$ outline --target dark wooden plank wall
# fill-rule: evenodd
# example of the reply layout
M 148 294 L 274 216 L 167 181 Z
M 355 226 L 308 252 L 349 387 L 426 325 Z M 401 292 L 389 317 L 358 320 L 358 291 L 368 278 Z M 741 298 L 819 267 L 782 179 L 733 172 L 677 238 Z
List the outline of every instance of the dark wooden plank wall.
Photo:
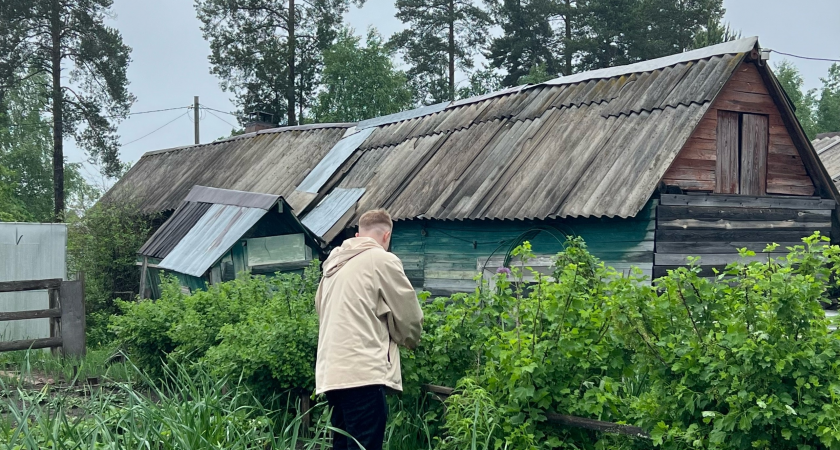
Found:
M 712 276 L 712 268 L 720 268 L 739 259 L 737 249 L 745 247 L 758 253 L 752 260 L 767 261 L 768 255 L 761 252 L 772 242 L 781 246 L 773 256 L 781 256 L 786 252 L 785 247 L 802 244 L 801 239 L 817 231 L 831 238 L 832 216 L 835 201 L 809 197 L 752 197 L 740 195 L 662 195 L 658 208 L 657 217 L 654 277 L 666 275 L 667 270 L 686 264 L 688 256 L 700 256 L 705 275 Z
M 656 200 L 651 200 L 635 218 L 569 219 L 522 221 L 396 221 L 392 241 L 392 251 L 402 259 L 405 271 L 415 288 L 429 291 L 437 295 L 446 295 L 457 292 L 472 292 L 476 286 L 475 278 L 483 265 L 494 274 L 503 259 L 511 240 L 536 227 L 554 227 L 553 234 L 542 232 L 531 240 L 534 253 L 541 256 L 536 264 L 543 264 L 561 250 L 565 232 L 583 237 L 592 253 L 616 269 L 625 271 L 634 265 L 652 274 L 655 227 Z M 549 271 L 549 267 L 538 267 L 532 264 L 533 268 L 545 272 Z
M 741 113 L 767 115 L 769 128 L 766 180 L 766 194 L 811 196 L 815 191 L 813 182 L 809 176 L 779 112 L 779 111 L 753 62 L 743 62 L 699 124 L 690 138 L 663 179 L 666 184 L 678 186 L 687 191 L 698 191 L 715 192 L 717 181 L 716 177 L 719 111 L 729 111 Z M 722 189 L 716 192 L 730 192 Z

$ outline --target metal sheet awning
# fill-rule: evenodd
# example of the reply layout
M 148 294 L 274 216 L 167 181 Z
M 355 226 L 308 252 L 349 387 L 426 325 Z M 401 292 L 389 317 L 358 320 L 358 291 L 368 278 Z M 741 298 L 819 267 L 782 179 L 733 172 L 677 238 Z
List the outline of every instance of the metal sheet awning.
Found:
M 190 230 L 161 262 L 158 267 L 165 269 L 193 276 L 200 277 L 218 260 L 251 228 L 268 212 L 263 209 L 238 206 L 214 204 Z

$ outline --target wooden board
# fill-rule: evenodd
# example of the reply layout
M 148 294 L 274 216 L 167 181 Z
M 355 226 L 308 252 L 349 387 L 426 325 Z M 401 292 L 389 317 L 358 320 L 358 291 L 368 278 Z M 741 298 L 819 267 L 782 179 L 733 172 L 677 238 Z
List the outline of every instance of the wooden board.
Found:
M 776 208 L 791 209 L 814 210 L 819 209 L 834 210 L 836 202 L 830 199 L 821 199 L 817 197 L 784 197 L 780 196 L 766 197 L 754 197 L 734 195 L 688 195 L 662 194 L 660 198 L 660 204 L 668 206 L 699 206 L 722 207 L 757 208 Z
M 734 112 L 726 111 L 718 111 L 717 134 L 716 184 L 715 189 L 715 193 L 736 194 L 740 193 L 739 188 L 739 114 Z
M 61 287 L 61 279 L 48 279 L 46 280 L 28 280 L 20 281 L 0 282 L 0 292 L 15 292 L 39 290 L 54 289 Z
M 744 220 L 744 221 L 720 219 L 682 219 L 664 220 L 659 222 L 659 230 L 701 230 L 705 229 L 712 230 L 773 230 L 777 229 L 794 230 L 806 230 L 816 228 L 831 228 L 831 218 L 824 218 L 823 222 L 807 222 L 792 220 L 768 220 L 764 221 L 760 220 Z
M 768 117 L 763 115 L 749 114 L 743 114 L 741 128 L 740 193 L 744 195 L 762 195 L 766 194 L 767 174 L 768 132 Z
M 659 207 L 659 223 L 670 220 L 690 218 L 699 220 L 710 219 L 770 221 L 789 220 L 804 222 L 830 220 L 832 212 L 830 209 L 802 210 L 775 208 L 751 208 L 717 207 L 681 206 L 663 206 Z
M 750 257 L 741 257 L 736 253 L 710 254 L 695 255 L 693 254 L 665 254 L 657 253 L 655 256 L 655 266 L 675 266 L 688 264 L 688 257 L 700 257 L 699 264 L 703 266 L 715 266 L 724 265 L 735 262 L 739 262 L 746 263 L 755 261 L 762 262 L 768 262 L 769 258 L 784 258 L 788 253 L 776 252 L 778 253 L 758 253 L 754 256 Z
M 831 231 L 831 227 L 804 230 L 768 231 L 744 230 L 665 230 L 657 231 L 657 245 L 661 242 L 745 242 L 749 241 L 757 243 L 790 242 L 800 241 L 802 237 L 810 236 L 814 232 L 819 230 L 822 235 L 829 236 Z
M 744 248 L 756 252 L 762 252 L 767 247 L 767 243 L 747 242 L 733 242 L 658 242 L 656 248 L 657 254 L 688 254 L 696 256 L 707 254 L 737 253 L 738 249 Z M 803 245 L 803 241 L 784 242 L 775 242 L 779 245 L 778 249 L 786 249 L 798 245 Z

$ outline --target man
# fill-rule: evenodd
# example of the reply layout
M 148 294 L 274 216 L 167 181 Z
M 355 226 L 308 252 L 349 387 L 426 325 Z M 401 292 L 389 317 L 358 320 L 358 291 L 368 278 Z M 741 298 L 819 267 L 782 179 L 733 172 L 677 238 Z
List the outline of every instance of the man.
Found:
M 334 432 L 334 450 L 358 449 L 357 441 L 367 450 L 382 450 L 387 415 L 386 388 L 402 392 L 399 345 L 414 349 L 420 338 L 423 316 L 415 292 L 405 274 L 400 259 L 388 251 L 393 224 L 390 215 L 383 210 L 371 210 L 360 216 L 358 233 L 333 250 L 323 265 L 323 276 L 316 295 L 315 305 L 319 318 L 319 336 L 316 367 L 316 394 L 325 393 L 332 410 L 332 425 L 353 437 Z

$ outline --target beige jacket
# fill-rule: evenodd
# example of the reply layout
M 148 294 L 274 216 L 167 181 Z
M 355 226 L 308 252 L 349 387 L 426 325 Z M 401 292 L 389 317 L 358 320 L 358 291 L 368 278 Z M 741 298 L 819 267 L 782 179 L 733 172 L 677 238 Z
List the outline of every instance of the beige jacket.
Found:
M 418 344 L 422 328 L 423 315 L 415 292 L 405 274 L 401 262 L 397 256 L 387 252 L 372 238 L 352 238 L 345 241 L 342 246 L 333 250 L 323 265 L 323 275 L 315 299 L 315 305 L 319 318 L 319 335 L 316 365 L 316 394 L 333 390 L 372 385 L 383 385 L 394 390 L 402 391 L 400 356 L 397 344 L 413 349 Z

